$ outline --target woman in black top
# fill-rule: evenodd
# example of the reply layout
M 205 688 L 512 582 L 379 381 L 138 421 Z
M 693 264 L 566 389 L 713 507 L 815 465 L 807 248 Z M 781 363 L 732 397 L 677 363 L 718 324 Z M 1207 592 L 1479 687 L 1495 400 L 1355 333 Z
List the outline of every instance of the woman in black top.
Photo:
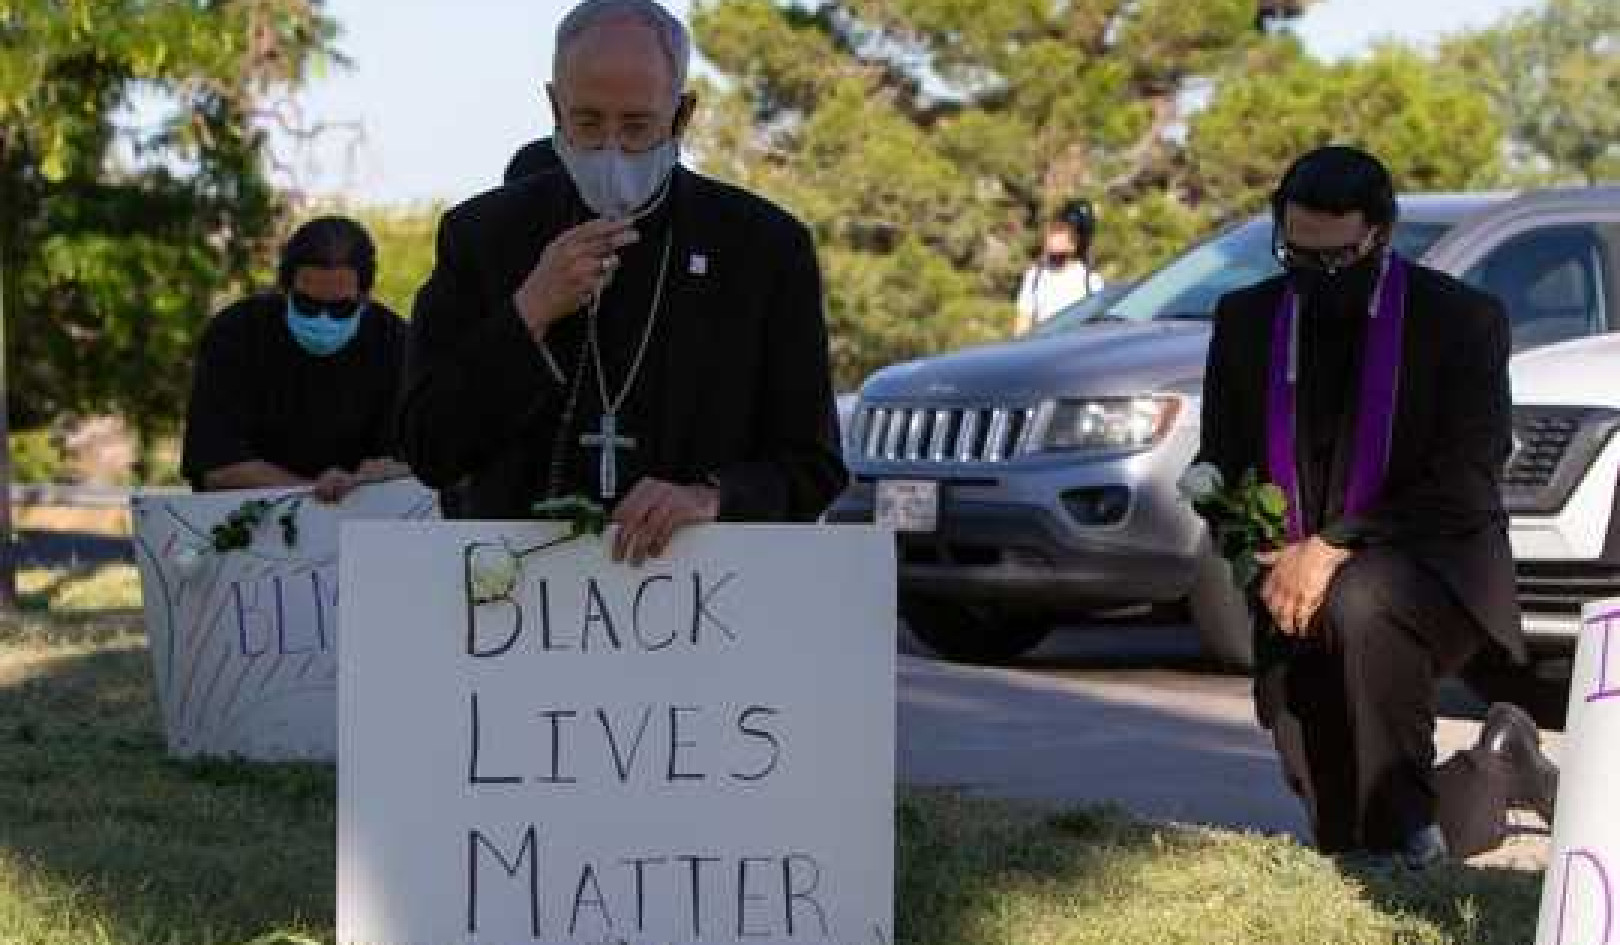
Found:
M 405 467 L 393 460 L 393 416 L 404 354 L 405 326 L 389 308 L 369 298 L 375 275 L 375 245 L 363 227 L 352 220 L 329 216 L 303 224 L 285 244 L 278 269 L 279 292 L 256 295 L 232 304 L 217 315 L 205 330 L 196 362 L 183 451 L 182 472 L 198 491 L 309 486 L 324 501 L 339 501 L 361 483 L 406 474 Z

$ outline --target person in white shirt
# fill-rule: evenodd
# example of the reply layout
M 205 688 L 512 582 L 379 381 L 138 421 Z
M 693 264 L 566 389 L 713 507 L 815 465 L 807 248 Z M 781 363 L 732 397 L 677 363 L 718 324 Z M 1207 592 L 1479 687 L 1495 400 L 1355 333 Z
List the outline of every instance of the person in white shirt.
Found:
M 1018 314 L 1015 334 L 1022 335 L 1067 307 L 1104 288 L 1103 278 L 1089 264 L 1093 219 L 1089 206 L 1070 205 L 1046 226 L 1041 256 L 1024 274 L 1016 302 Z

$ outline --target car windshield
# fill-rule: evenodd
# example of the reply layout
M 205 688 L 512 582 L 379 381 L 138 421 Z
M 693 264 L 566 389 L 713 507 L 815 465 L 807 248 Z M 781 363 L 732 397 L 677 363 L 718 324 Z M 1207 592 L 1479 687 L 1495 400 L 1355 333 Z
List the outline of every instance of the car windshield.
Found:
M 1234 227 L 1192 249 L 1155 272 L 1115 302 L 1106 313 L 1109 321 L 1142 321 L 1158 319 L 1209 319 L 1219 298 L 1230 291 L 1272 277 L 1281 271 L 1271 251 L 1272 226 L 1269 219 L 1257 218 Z M 1410 259 L 1419 259 L 1451 227 L 1447 222 L 1401 220 L 1395 227 L 1394 248 Z

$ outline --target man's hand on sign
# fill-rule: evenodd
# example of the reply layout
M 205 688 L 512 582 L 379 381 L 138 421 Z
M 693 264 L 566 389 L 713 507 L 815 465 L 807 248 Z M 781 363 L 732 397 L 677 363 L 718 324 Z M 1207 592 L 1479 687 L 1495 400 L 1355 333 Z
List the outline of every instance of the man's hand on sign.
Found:
M 1278 553 L 1260 556 L 1261 563 L 1270 566 L 1262 591 L 1263 600 L 1281 632 L 1287 636 L 1307 637 L 1313 634 L 1312 623 L 1325 599 L 1333 578 L 1353 553 L 1329 544 L 1317 536 L 1292 545 Z
M 676 531 L 686 526 L 716 521 L 719 511 L 719 490 L 710 485 L 681 485 L 650 478 L 642 478 L 613 512 L 612 520 L 617 526 L 613 540 L 613 556 L 615 561 L 626 561 L 639 567 L 646 559 L 662 555 Z
M 343 469 L 333 468 L 321 474 L 312 484 L 311 493 L 321 502 L 336 503 L 341 501 L 361 483 L 361 478 Z
M 543 339 L 550 326 L 585 306 L 618 264 L 618 250 L 639 240 L 639 234 L 626 222 L 596 219 L 567 230 L 546 247 L 539 260 L 512 298 L 518 312 L 535 338 Z

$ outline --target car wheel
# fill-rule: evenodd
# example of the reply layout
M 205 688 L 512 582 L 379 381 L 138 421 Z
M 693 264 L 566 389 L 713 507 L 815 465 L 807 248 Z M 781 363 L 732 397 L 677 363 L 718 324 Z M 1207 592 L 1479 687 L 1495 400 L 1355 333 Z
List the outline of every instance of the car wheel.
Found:
M 1007 615 L 987 606 L 926 599 L 908 598 L 902 605 L 902 613 L 913 636 L 940 656 L 953 661 L 972 663 L 997 664 L 1013 660 L 1035 649 L 1051 633 L 1051 623 L 1039 618 Z
M 1229 563 L 1207 548 L 1200 556 L 1194 583 L 1188 598 L 1188 609 L 1199 636 L 1203 654 L 1214 663 L 1224 668 L 1249 671 L 1254 663 L 1252 615 L 1244 595 L 1236 588 Z

